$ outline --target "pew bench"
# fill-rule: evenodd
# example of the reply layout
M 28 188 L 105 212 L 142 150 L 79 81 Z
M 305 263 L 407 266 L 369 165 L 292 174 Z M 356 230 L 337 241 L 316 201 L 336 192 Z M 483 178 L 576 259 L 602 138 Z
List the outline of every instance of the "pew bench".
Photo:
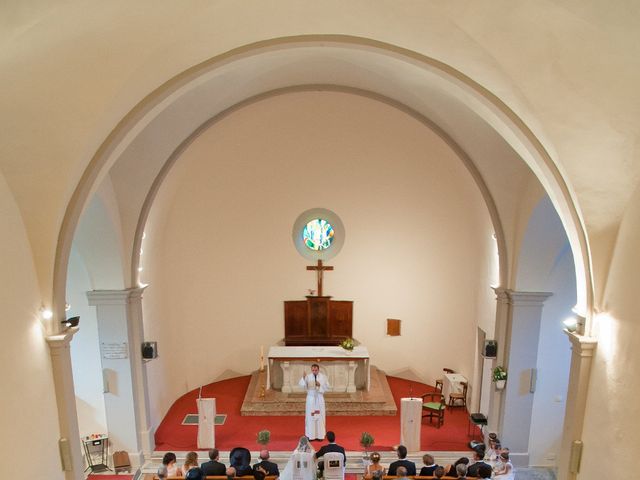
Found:
M 206 476 L 205 478 L 208 480 L 227 480 L 227 475 L 222 475 L 220 476 Z M 145 474 L 144 480 L 159 480 L 158 476 L 155 474 Z M 254 478 L 251 474 L 246 476 L 239 476 L 234 478 L 241 480 L 253 480 Z M 171 477 L 167 477 L 166 480 L 184 480 L 184 476 L 173 476 Z M 264 477 L 265 480 L 277 480 L 278 477 L 274 475 L 269 475 Z

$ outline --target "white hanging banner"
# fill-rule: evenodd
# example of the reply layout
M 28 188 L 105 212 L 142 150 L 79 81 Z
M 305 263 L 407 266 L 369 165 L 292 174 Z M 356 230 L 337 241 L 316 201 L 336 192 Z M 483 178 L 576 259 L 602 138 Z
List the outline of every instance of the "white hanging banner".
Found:
M 215 437 L 214 430 L 216 410 L 216 403 L 215 398 L 197 398 L 198 416 L 198 428 L 197 443 L 198 449 L 208 449 L 215 448 Z

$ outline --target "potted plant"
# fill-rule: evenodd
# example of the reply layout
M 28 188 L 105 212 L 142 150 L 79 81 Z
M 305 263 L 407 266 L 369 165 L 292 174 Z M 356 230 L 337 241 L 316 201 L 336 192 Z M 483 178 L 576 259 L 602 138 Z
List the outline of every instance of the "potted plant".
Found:
M 501 390 L 505 388 L 507 377 L 507 372 L 505 368 L 501 366 L 497 366 L 493 369 L 492 378 L 496 385 L 497 390 Z
M 270 441 L 270 431 L 268 430 L 262 430 L 257 433 L 257 443 L 266 446 Z
M 362 432 L 361 436 L 360 441 L 361 446 L 364 448 L 363 459 L 365 463 L 365 465 L 368 461 L 369 457 L 367 450 L 374 442 L 374 437 L 369 433 L 365 431 L 366 432 Z
M 338 345 L 347 351 L 350 352 L 354 350 L 355 344 L 354 340 L 351 338 L 346 338 Z

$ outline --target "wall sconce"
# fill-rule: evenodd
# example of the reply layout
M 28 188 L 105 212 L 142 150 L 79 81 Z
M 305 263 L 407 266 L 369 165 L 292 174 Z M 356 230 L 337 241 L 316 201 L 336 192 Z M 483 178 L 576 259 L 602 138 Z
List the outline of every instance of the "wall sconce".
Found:
M 46 309 L 42 308 L 41 311 L 41 317 L 45 320 L 50 320 L 52 317 L 53 319 L 53 313 L 50 309 Z
M 577 327 L 577 323 L 578 323 L 576 318 L 572 316 L 573 317 L 569 317 L 563 321 L 563 325 L 564 325 L 566 330 L 571 333 L 575 332 Z
M 69 328 L 78 326 L 80 319 L 79 315 L 65 320 L 60 321 L 65 327 Z

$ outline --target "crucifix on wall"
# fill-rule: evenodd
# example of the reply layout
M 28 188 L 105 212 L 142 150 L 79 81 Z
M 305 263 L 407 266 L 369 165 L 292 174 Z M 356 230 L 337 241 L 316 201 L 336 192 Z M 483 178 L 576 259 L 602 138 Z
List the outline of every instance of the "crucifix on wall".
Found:
M 322 260 L 318 260 L 316 266 L 307 266 L 306 269 L 309 270 L 316 271 L 317 275 L 317 292 L 319 297 L 323 297 L 323 273 L 325 270 L 330 271 L 335 268 L 332 266 L 324 266 Z

